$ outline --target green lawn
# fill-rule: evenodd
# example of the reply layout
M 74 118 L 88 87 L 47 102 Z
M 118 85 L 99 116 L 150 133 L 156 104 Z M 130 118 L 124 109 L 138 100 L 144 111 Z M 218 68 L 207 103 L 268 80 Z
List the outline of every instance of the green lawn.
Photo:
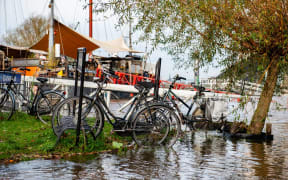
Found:
M 6 121 L 4 120 L 0 120 L 0 162 L 11 162 L 39 158 L 61 158 L 75 155 L 90 154 L 112 150 L 114 145 L 124 144 L 123 148 L 127 144 L 133 140 L 129 137 L 121 137 L 111 132 L 112 126 L 106 122 L 102 133 L 97 138 L 95 142 L 89 134 L 88 139 L 88 144 L 85 145 L 83 136 L 81 136 L 79 146 L 75 148 L 75 130 L 66 132 L 58 145 L 54 147 L 57 138 L 54 134 L 50 125 L 45 125 L 39 121 L 36 117 L 17 112 L 13 115 L 12 119 Z

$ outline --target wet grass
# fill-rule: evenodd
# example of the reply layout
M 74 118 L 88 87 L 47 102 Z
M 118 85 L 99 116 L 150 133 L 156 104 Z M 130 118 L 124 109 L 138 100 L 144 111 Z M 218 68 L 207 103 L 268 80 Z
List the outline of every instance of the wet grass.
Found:
M 24 113 L 16 112 L 10 120 L 0 120 L 0 162 L 12 162 L 24 160 L 28 160 L 38 158 L 45 158 L 45 159 L 70 157 L 74 155 L 78 155 L 87 154 L 87 155 L 96 154 L 100 152 L 113 150 L 113 142 L 123 143 L 122 149 L 125 149 L 126 145 L 132 141 L 131 137 L 123 137 L 119 136 L 115 133 L 111 134 L 112 127 L 109 123 L 105 123 L 103 131 L 95 140 L 89 134 L 87 140 L 87 144 L 85 143 L 84 136 L 80 135 L 80 141 L 79 146 L 75 146 L 75 130 L 67 131 L 61 139 L 60 143 L 56 146 L 55 145 L 57 138 L 54 134 L 50 124 L 46 125 L 41 122 L 36 117 L 28 115 Z

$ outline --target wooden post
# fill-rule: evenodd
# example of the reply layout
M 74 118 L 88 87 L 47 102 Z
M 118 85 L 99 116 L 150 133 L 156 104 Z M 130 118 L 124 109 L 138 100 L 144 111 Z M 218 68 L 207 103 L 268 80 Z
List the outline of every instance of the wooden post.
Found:
M 266 123 L 266 135 L 271 135 L 272 133 L 272 124 L 270 123 Z

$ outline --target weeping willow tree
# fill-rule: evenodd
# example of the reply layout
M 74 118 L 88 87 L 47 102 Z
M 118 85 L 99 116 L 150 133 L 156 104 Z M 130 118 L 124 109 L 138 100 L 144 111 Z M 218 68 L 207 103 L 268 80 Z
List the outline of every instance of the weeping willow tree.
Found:
M 168 53 L 172 55 L 177 63 L 183 66 L 193 66 L 195 59 L 199 59 L 201 67 L 215 62 L 226 69 L 225 73 L 230 80 L 232 82 L 246 75 L 258 77 L 258 81 L 264 84 L 257 108 L 253 116 L 249 129 L 249 134 L 261 134 L 272 98 L 277 84 L 286 72 L 287 67 L 288 35 L 288 4 L 286 0 L 143 0 L 124 0 L 126 1 L 113 0 L 103 1 L 99 0 L 94 5 L 95 12 L 100 13 L 110 11 L 119 18 L 119 25 L 122 25 L 132 20 L 134 25 L 134 31 L 139 31 L 143 33 L 139 40 L 149 40 L 153 46 L 152 50 L 157 47 L 164 46 Z M 267 73 L 266 78 L 255 76 L 255 71 Z

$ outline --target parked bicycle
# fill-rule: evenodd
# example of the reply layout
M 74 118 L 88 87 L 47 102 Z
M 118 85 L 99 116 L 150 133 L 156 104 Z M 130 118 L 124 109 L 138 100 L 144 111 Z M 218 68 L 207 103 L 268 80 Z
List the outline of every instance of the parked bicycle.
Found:
M 171 107 L 162 103 L 150 102 L 146 101 L 146 97 L 149 91 L 153 86 L 153 83 L 147 82 L 140 82 L 134 87 L 140 92 L 135 97 L 128 110 L 123 117 L 118 117 L 113 114 L 108 107 L 102 95 L 103 86 L 108 83 L 111 77 L 118 78 L 118 76 L 103 69 L 101 78 L 98 78 L 94 81 L 97 85 L 96 93 L 91 97 L 84 96 L 82 102 L 81 129 L 86 133 L 84 134 L 90 133 L 94 139 L 101 133 L 104 125 L 104 117 L 113 127 L 113 131 L 120 134 L 129 134 L 139 146 L 149 146 L 163 144 L 170 147 L 176 142 L 181 130 L 180 123 L 180 119 Z M 58 104 L 53 114 L 52 121 L 53 132 L 58 136 L 57 144 L 65 130 L 71 129 L 76 129 L 78 117 L 79 97 L 70 97 Z M 144 103 L 139 111 L 139 104 Z
M 11 79 L 6 85 L 6 87 L 0 87 L 0 116 L 2 119 L 9 120 L 12 116 L 16 110 L 17 105 L 22 109 L 26 108 L 29 114 L 33 115 L 37 115 L 38 119 L 42 122 L 46 124 L 51 120 L 53 110 L 57 103 L 58 103 L 64 99 L 65 92 L 58 91 L 54 90 L 43 90 L 48 80 L 47 78 L 39 77 L 37 79 L 40 83 L 37 87 L 37 91 L 31 101 L 28 96 L 24 95 L 20 90 L 15 83 L 14 79 L 17 71 L 20 71 L 20 73 L 25 74 L 26 71 L 30 71 L 30 69 L 24 68 L 19 68 L 15 70 L 10 70 L 13 68 L 9 68 L 10 71 L 5 71 L 11 74 Z
M 208 115 L 206 107 L 205 99 L 203 99 L 205 88 L 201 86 L 194 86 L 196 85 L 192 86 L 197 89 L 196 93 L 193 97 L 192 101 L 190 105 L 174 93 L 172 90 L 176 81 L 182 80 L 186 80 L 186 78 L 182 77 L 181 77 L 177 74 L 173 79 L 173 80 L 167 92 L 165 92 L 162 99 L 163 101 L 164 102 L 169 104 L 176 109 L 182 121 L 182 123 L 187 125 L 192 129 L 194 129 L 194 124 L 198 122 L 205 122 L 210 123 L 211 119 Z M 179 106 L 183 104 L 187 111 L 185 115 L 181 110 Z

